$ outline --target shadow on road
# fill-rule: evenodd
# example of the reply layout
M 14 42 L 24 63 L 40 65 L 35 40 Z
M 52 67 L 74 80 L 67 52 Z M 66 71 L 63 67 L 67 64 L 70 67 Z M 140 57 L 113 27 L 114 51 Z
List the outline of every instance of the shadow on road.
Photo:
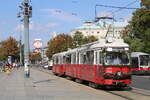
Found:
M 47 80 L 42 80 L 34 82 L 32 83 L 36 84 L 40 83 L 49 82 L 55 79 L 49 79 Z

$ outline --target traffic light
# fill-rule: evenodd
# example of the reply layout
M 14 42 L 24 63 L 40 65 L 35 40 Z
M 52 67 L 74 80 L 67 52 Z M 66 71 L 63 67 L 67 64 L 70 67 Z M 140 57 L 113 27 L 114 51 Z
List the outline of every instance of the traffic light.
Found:
M 30 7 L 25 7 L 24 10 L 24 15 L 27 16 L 32 17 L 32 6 L 28 6 Z
M 29 16 L 29 9 L 30 8 L 26 7 L 24 9 L 24 14 L 25 16 Z
M 32 17 L 32 6 L 29 6 L 29 17 Z

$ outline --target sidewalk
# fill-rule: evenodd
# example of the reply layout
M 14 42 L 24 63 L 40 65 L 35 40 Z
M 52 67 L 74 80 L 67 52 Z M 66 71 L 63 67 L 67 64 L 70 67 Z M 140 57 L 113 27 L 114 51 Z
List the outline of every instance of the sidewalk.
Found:
M 89 87 L 84 86 L 74 82 L 64 79 L 51 75 L 48 74 L 34 69 L 31 69 L 31 77 L 29 78 L 24 78 L 24 74 L 23 69 L 18 69 L 20 70 L 15 70 L 10 74 L 12 75 L 8 75 L 5 73 L 0 74 L 0 100 L 108 100 L 112 98 L 114 99 L 112 100 L 125 100 L 117 96 L 111 95 L 108 93 L 102 91 L 98 91 Z
M 23 70 L 21 69 L 19 70 L 13 70 L 10 75 L 7 75 L 7 73 L 1 73 L 0 76 L 0 99 L 3 100 L 27 100 L 31 99 L 29 100 L 34 100 L 34 97 L 35 95 L 32 97 L 31 95 L 28 99 L 28 95 L 31 93 L 32 95 L 35 94 L 35 89 L 34 90 L 33 85 L 30 79 L 27 79 L 23 78 Z

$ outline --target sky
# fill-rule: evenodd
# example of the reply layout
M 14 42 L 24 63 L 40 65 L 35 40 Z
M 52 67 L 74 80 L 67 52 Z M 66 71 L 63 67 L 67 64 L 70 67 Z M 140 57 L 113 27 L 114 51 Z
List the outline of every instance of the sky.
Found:
M 33 48 L 32 44 L 33 44 L 34 39 L 42 39 L 43 41 L 44 46 L 46 46 L 48 41 L 48 39 L 49 41 L 54 34 L 55 31 L 58 34 L 62 33 L 66 33 L 69 34 L 71 30 L 81 25 L 85 21 L 90 21 L 94 20 L 95 14 L 95 5 L 98 4 L 108 5 L 117 6 L 125 6 L 132 2 L 136 0 L 32 0 L 31 4 L 33 7 L 33 15 L 31 19 L 30 20 L 30 48 Z M 22 19 L 17 18 L 17 13 L 21 11 L 18 6 L 22 4 L 20 3 L 24 1 L 25 0 L 1 0 L 0 7 L 0 41 L 4 40 L 11 36 L 19 40 L 21 36 L 23 41 L 23 22 L 19 21 Z M 128 21 L 131 19 L 132 13 L 132 12 L 136 10 L 122 10 L 119 12 L 115 13 L 114 17 L 119 21 L 121 21 L 121 18 Z M 97 7 L 97 12 L 99 16 L 102 16 L 107 15 L 119 9 L 101 7 Z M 140 0 L 137 0 L 138 1 L 127 7 L 140 7 Z

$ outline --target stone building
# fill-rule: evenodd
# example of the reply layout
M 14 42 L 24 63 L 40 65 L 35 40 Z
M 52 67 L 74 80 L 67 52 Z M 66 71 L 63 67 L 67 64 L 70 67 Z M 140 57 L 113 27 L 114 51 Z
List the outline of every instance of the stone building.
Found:
M 114 32 L 114 34 L 116 37 L 120 37 L 121 34 L 120 33 L 128 24 L 128 22 L 112 22 L 114 23 L 108 22 L 100 22 L 97 24 L 93 23 L 89 21 L 85 22 L 84 21 L 83 25 L 80 26 L 72 30 L 71 33 L 72 35 L 76 32 L 78 31 L 83 33 L 82 34 L 85 36 L 90 36 L 92 35 L 99 38 L 103 38 L 105 37 L 109 27 L 111 27 L 111 30 L 108 31 L 110 31 Z

